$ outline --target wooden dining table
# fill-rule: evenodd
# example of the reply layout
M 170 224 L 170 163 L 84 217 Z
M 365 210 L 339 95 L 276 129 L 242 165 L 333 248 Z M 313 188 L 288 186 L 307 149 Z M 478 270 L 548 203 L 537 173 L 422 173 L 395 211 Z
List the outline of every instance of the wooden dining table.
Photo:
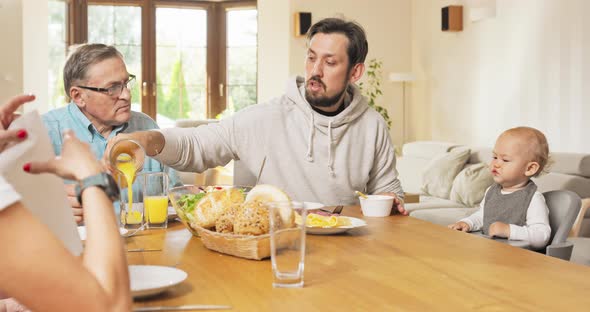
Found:
M 189 276 L 185 281 L 161 294 L 134 302 L 134 307 L 197 304 L 227 305 L 236 311 L 443 311 L 590 311 L 590 267 L 584 266 L 504 244 L 482 237 L 452 230 L 416 218 L 398 215 L 379 218 L 363 217 L 358 206 L 348 206 L 341 214 L 365 219 L 367 226 L 336 235 L 306 235 L 304 287 L 296 289 L 273 288 L 270 260 L 247 260 L 209 250 L 179 222 L 171 222 L 167 230 L 150 230 L 127 239 L 127 248 L 154 248 L 162 251 L 128 253 L 128 264 L 173 266 L 186 271 Z

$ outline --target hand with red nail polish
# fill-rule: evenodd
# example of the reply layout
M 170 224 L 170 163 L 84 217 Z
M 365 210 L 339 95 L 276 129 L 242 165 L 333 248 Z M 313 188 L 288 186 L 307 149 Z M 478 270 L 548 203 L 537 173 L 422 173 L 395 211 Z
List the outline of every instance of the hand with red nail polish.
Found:
M 65 179 L 74 180 L 81 180 L 89 176 L 102 172 L 103 168 L 94 155 L 88 144 L 80 141 L 71 130 L 65 130 L 63 134 L 63 141 L 62 152 L 60 156 L 45 162 L 36 162 L 28 163 L 23 166 L 23 170 L 32 174 L 45 173 L 52 173 Z
M 19 129 L 21 130 L 17 130 L 16 134 L 19 139 L 25 139 L 28 135 L 27 131 L 24 129 Z
M 35 100 L 35 95 L 20 95 L 12 98 L 6 103 L 0 106 L 0 124 L 2 129 L 7 129 L 10 124 L 19 116 L 16 112 L 19 108 L 19 107 L 28 102 L 31 102 Z
M 33 101 L 36 97 L 33 95 L 23 95 L 14 97 L 5 104 L 0 106 L 0 152 L 1 152 L 13 145 L 25 140 L 28 136 L 26 129 L 15 129 L 7 130 L 10 125 L 18 116 L 15 112 L 25 103 Z

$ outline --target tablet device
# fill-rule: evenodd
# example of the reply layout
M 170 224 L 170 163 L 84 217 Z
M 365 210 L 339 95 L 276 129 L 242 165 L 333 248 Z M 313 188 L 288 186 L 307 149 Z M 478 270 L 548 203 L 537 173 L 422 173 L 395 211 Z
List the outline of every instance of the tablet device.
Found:
M 46 161 L 52 159 L 55 155 L 48 133 L 38 113 L 34 111 L 17 118 L 8 129 L 26 129 L 28 134 L 27 140 L 5 150 L 0 155 L 0 172 L 5 178 L 21 196 L 23 204 L 62 241 L 66 248 L 75 255 L 80 255 L 83 249 L 82 243 L 78 234 L 77 227 L 67 196 L 62 179 L 52 174 L 44 174 L 34 175 L 24 172 L 22 168 L 25 163 L 36 161 Z

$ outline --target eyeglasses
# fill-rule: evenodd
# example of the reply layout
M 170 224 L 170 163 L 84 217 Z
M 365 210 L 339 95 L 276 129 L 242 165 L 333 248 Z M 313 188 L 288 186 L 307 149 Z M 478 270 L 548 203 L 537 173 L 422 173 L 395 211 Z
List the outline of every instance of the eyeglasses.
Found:
M 128 81 L 127 82 L 121 83 L 117 83 L 107 88 L 102 88 L 83 86 L 77 86 L 77 87 L 93 91 L 104 93 L 112 97 L 119 97 L 123 91 L 124 87 L 130 90 L 134 87 L 135 83 L 135 80 L 136 76 L 131 74 L 130 73 Z

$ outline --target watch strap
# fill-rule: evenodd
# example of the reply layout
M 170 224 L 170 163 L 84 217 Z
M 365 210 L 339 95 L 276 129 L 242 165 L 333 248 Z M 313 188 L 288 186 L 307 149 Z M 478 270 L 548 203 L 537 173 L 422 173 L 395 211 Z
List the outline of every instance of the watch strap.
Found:
M 111 201 L 119 200 L 119 188 L 113 177 L 111 175 L 103 172 L 97 174 L 87 177 L 79 181 L 75 188 L 76 196 L 79 203 L 82 204 L 82 194 L 86 188 L 96 186 L 100 188 L 104 191 Z

